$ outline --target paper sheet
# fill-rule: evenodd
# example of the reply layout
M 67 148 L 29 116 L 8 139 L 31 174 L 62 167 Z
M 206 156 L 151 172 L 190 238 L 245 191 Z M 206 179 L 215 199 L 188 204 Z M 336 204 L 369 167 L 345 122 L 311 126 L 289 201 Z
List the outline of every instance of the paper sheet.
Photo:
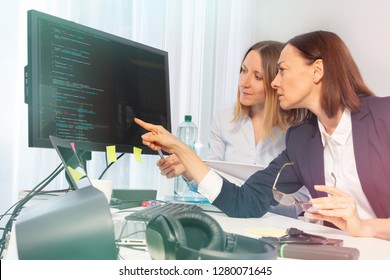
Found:
M 284 228 L 268 227 L 270 228 L 247 228 L 246 227 L 245 232 L 258 235 L 261 237 L 280 237 L 285 235 L 286 233 L 286 229 Z
M 235 180 L 239 180 L 241 183 L 245 181 L 254 173 L 258 171 L 263 169 L 263 167 L 257 165 L 247 164 L 235 162 L 222 161 L 210 160 L 204 160 L 205 163 L 211 168 L 219 173 L 223 176 L 230 181 L 230 179 L 234 178 Z

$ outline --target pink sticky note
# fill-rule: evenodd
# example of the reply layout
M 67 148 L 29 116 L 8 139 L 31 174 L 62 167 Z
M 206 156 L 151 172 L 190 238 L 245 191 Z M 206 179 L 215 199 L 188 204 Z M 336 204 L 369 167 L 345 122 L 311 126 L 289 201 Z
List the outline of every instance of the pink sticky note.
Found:
M 74 152 L 76 152 L 75 143 L 71 142 L 70 144 Z

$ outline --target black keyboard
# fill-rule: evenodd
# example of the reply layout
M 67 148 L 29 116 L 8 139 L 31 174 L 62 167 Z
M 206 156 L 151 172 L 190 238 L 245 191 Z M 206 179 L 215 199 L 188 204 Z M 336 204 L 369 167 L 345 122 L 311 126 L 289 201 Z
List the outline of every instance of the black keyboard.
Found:
M 168 214 L 173 215 L 181 212 L 190 210 L 195 211 L 202 211 L 202 208 L 194 204 L 176 203 L 165 203 L 167 204 L 162 204 L 154 206 L 150 206 L 139 211 L 132 213 L 125 217 L 126 220 L 139 221 L 148 221 L 154 216 L 157 214 Z

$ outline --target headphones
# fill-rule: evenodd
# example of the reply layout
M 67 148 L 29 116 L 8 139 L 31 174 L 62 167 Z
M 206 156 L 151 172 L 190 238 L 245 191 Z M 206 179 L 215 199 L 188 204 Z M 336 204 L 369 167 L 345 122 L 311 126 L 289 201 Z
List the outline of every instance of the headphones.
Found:
M 225 233 L 217 221 L 210 216 L 202 212 L 196 211 L 183 211 L 173 216 L 166 214 L 158 214 L 151 219 L 148 224 L 146 230 L 146 241 L 148 250 L 152 259 L 157 260 L 193 260 L 197 259 L 214 260 L 269 260 L 277 258 L 277 251 L 275 246 L 264 241 L 235 234 Z

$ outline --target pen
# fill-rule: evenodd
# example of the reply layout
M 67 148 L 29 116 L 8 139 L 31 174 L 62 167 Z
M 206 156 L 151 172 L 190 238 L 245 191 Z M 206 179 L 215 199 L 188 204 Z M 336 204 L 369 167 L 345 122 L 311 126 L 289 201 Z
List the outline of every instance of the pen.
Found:
M 158 149 L 157 151 L 159 155 L 161 158 L 162 160 L 164 157 L 164 156 L 161 150 L 162 149 Z

